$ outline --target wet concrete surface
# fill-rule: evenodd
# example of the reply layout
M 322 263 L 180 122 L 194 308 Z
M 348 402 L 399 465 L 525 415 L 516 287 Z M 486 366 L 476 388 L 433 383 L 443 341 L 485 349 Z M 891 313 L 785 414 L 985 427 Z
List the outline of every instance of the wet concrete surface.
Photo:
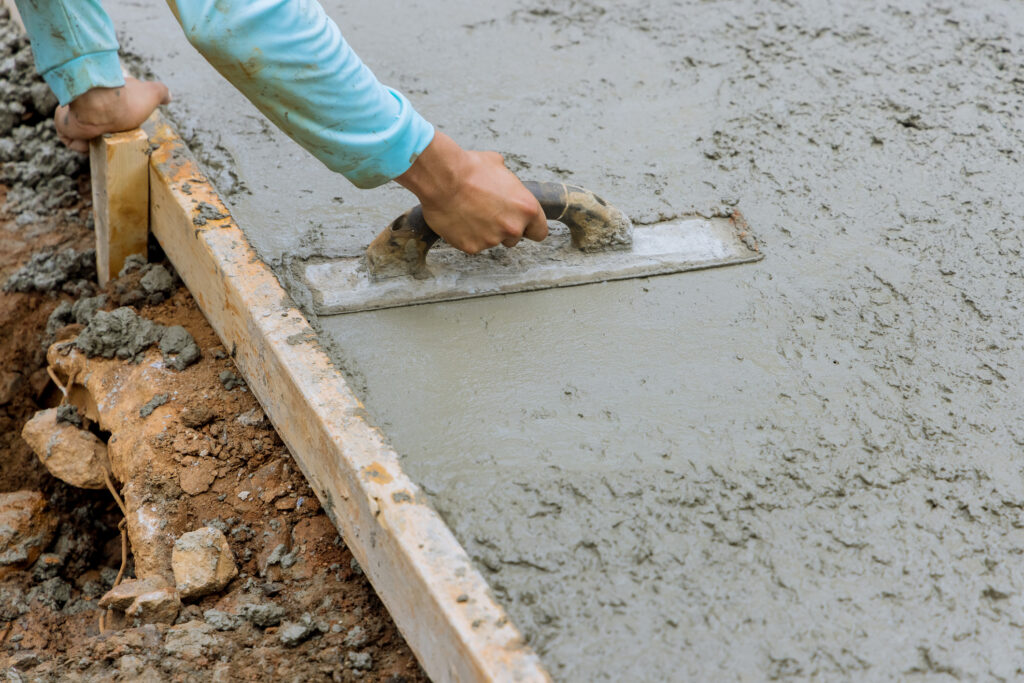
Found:
M 551 670 L 559 680 L 760 680 L 765 678 L 1010 680 L 1024 671 L 1020 627 L 1024 620 L 1024 520 L 1021 224 L 1024 127 L 1024 8 L 1012 2 L 797 3 L 508 1 L 497 3 L 379 3 L 331 8 L 347 37 L 383 80 L 406 91 L 423 114 L 468 146 L 499 149 L 525 178 L 566 180 L 593 187 L 636 219 L 652 220 L 706 205 L 739 202 L 769 257 L 759 264 L 683 275 L 320 319 L 325 338 L 369 408 Z M 235 214 L 268 261 L 354 251 L 411 202 L 397 187 L 359 193 L 258 122 L 256 113 L 205 69 L 185 44 L 168 51 L 167 11 L 114 3 L 118 18 L 135 21 L 129 43 L 180 96 L 173 113 L 191 124 L 210 161 L 222 163 Z

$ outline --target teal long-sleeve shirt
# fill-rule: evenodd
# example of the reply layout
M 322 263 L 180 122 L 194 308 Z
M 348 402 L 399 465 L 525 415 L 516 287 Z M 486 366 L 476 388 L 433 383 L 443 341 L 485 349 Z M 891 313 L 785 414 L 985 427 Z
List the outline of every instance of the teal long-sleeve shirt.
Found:
M 381 84 L 348 45 L 337 26 L 315 0 L 167 0 L 191 44 L 277 126 L 333 171 L 343 174 L 358 188 L 376 187 L 404 173 L 433 139 L 434 130 L 402 94 Z M 94 87 L 116 87 L 124 84 L 113 23 L 97 0 L 16 0 L 34 51 L 37 68 L 63 105 Z

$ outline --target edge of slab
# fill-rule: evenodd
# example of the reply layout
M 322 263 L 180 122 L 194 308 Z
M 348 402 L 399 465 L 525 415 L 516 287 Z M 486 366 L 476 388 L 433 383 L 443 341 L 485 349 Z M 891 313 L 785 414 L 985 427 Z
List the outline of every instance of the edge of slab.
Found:
M 251 245 L 173 127 L 157 112 L 144 126 L 150 137 L 150 224 L 152 230 L 287 446 L 428 675 L 436 681 L 550 681 L 537 655 L 527 645 L 460 544 L 420 490 L 401 469 L 397 454 L 367 421 L 364 408 L 320 346 L 313 328 Z M 224 217 L 201 218 L 199 208 L 206 203 Z

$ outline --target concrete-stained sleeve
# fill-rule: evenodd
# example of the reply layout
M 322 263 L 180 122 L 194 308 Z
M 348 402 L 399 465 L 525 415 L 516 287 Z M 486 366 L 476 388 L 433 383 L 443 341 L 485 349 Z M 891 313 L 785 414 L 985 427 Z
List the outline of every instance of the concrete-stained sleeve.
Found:
M 67 104 L 80 95 L 95 87 L 118 87 L 125 84 L 117 52 L 119 47 L 111 20 L 97 0 L 16 0 L 16 4 L 24 22 L 32 47 L 37 69 L 56 95 L 61 104 Z
M 434 128 L 418 114 L 403 95 L 381 84 L 345 41 L 339 29 L 316 1 L 306 0 L 168 0 L 189 41 L 229 81 L 282 130 L 331 169 L 346 176 L 354 185 L 364 188 L 376 187 L 404 173 L 433 138 Z

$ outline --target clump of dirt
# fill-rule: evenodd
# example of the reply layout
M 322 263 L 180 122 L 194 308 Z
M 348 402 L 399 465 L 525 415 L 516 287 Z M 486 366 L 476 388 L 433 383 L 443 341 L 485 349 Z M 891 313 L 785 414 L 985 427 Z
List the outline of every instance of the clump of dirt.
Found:
M 41 493 L 57 527 L 52 539 L 32 565 L 0 576 L 0 669 L 8 680 L 311 680 L 424 681 L 425 676 L 336 531 L 190 295 L 167 264 L 134 261 L 104 289 L 97 287 L 89 270 L 93 238 L 88 180 L 83 159 L 59 147 L 48 119 L 55 103 L 33 74 L 29 48 L 0 9 L 0 248 L 0 282 L 12 283 L 0 292 L 0 494 L 26 490 Z M 164 420 L 167 426 L 151 439 L 154 492 L 189 528 L 214 527 L 225 533 L 240 572 L 221 591 L 185 602 L 174 624 L 130 625 L 108 617 L 105 632 L 99 630 L 99 599 L 113 586 L 121 565 L 120 511 L 108 491 L 75 489 L 51 477 L 19 434 L 35 411 L 60 404 L 62 395 L 46 371 L 46 348 L 53 340 L 71 344 L 100 320 L 114 318 L 158 331 L 153 345 L 105 362 L 137 370 L 136 358 L 168 368 L 146 388 L 152 394 L 144 421 Z M 61 424 L 90 427 L 82 413 L 65 402 L 56 416 Z M 129 554 L 125 577 L 133 577 L 134 564 Z M 98 438 L 110 437 L 92 424 Z M 160 261 L 158 248 L 149 260 Z

